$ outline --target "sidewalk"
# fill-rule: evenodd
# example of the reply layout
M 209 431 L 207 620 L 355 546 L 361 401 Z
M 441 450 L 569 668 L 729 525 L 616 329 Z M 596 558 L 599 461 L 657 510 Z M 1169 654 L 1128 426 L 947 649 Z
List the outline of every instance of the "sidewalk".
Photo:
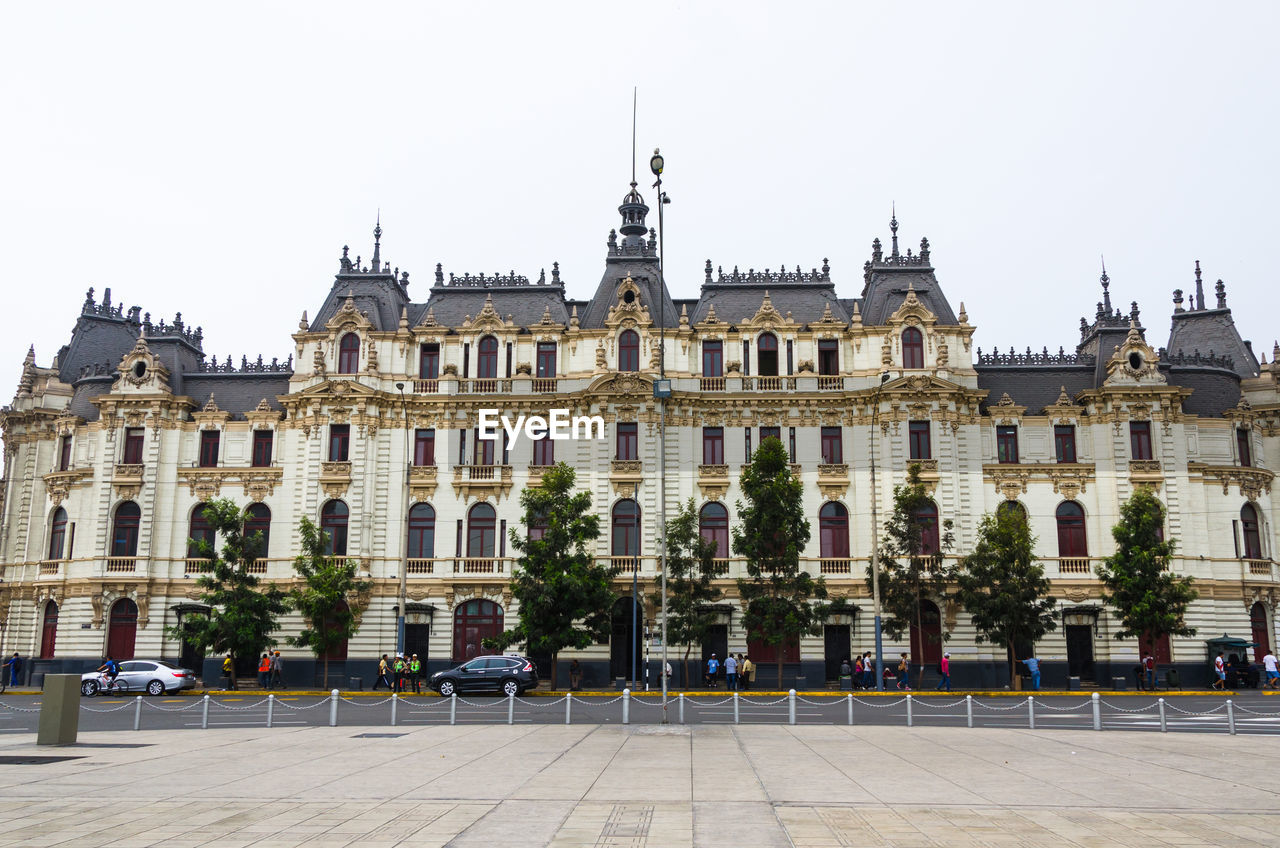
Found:
M 625 846 L 631 848 L 894 845 L 911 846 L 1052 846 L 1056 848 L 1219 845 L 1241 848 L 1276 844 L 1275 786 L 1280 786 L 1280 739 L 1218 736 L 1175 740 L 1147 733 L 1054 731 L 919 729 L 833 726 L 643 727 L 538 725 L 397 728 L 395 735 L 370 738 L 351 728 L 137 732 L 122 746 L 120 733 L 82 733 L 82 746 L 37 749 L 30 734 L 0 737 L 0 756 L 79 756 L 63 762 L 0 766 L 0 845 L 53 846 L 95 844 L 280 848 L 334 846 Z

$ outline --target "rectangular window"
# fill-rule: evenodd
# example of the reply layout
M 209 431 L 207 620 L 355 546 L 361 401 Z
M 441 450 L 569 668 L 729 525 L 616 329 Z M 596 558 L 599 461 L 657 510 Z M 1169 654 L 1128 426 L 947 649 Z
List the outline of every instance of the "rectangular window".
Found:
M 760 427 L 760 444 L 763 445 L 764 441 L 769 438 L 777 439 L 781 441 L 781 427 Z
M 750 375 L 750 341 L 744 339 L 742 342 L 742 354 L 741 373 L 745 376 Z
M 1252 465 L 1250 431 L 1246 429 L 1240 428 L 1236 432 L 1239 462 L 1240 466 L 1244 467 L 1248 467 Z
M 512 342 L 506 342 L 505 378 L 511 378 L 512 360 Z
M 616 427 L 616 460 L 638 460 L 638 425 L 634 423 L 618 423 Z
M 508 522 L 504 519 L 500 521 L 498 540 L 499 540 L 499 544 L 498 557 L 506 557 L 507 523 Z
M 909 441 L 910 459 L 923 460 L 931 459 L 931 434 L 929 421 L 910 421 L 909 426 Z
M 253 433 L 251 462 L 253 467 L 268 467 L 272 465 L 273 457 L 273 440 L 274 432 L 270 430 L 255 430 Z
M 144 428 L 126 428 L 125 437 L 123 464 L 142 464 L 143 458 Z
M 474 441 L 474 451 L 473 464 L 478 465 L 494 465 L 495 447 L 496 439 L 484 439 L 480 438 L 478 429 Z
M 1055 454 L 1057 463 L 1073 463 L 1077 462 L 1075 439 L 1075 429 L 1073 425 L 1054 425 Z
M 500 442 L 502 447 L 501 454 L 501 464 L 505 466 L 510 464 L 509 454 L 510 445 L 505 431 L 500 434 Z
M 455 556 L 462 557 L 462 551 L 464 528 L 464 523 L 463 519 L 457 519 L 456 524 L 456 535 Z
M 786 349 L 786 367 L 788 376 L 794 374 L 794 361 L 793 344 L 792 340 L 787 340 L 785 345 Z
M 216 467 L 218 463 L 220 432 L 216 430 L 205 430 L 200 432 L 199 467 Z
M 72 437 L 68 435 L 61 437 L 59 448 L 59 458 L 57 467 L 59 471 L 64 471 L 69 470 L 71 462 Z
M 463 343 L 463 361 L 462 378 L 465 379 L 469 377 L 469 357 L 470 343 Z
M 415 429 L 413 465 L 421 467 L 435 466 L 435 432 L 433 428 Z
M 344 462 L 349 460 L 349 425 L 344 424 L 338 425 L 330 425 L 329 462 Z
M 539 342 L 537 346 L 536 365 L 536 378 L 555 378 L 557 366 L 557 346 L 555 342 Z
M 1150 426 L 1150 422 L 1140 421 L 1130 422 L 1131 448 L 1131 460 L 1149 460 L 1153 458 Z
M 821 454 L 823 464 L 843 464 L 842 435 L 842 427 L 821 427 Z
M 1015 464 L 1019 462 L 1018 453 L 1017 426 L 998 426 L 996 430 L 997 450 L 998 463 Z
M 818 375 L 839 375 L 838 340 L 820 340 L 818 347 Z
M 702 343 L 702 376 L 710 378 L 723 377 L 723 343 L 719 340 L 709 340 Z
M 533 441 L 533 460 L 532 464 L 536 466 L 550 466 L 555 464 L 554 453 L 554 442 L 546 433 L 543 436 Z
M 796 427 L 790 427 L 789 430 L 789 451 L 788 449 L 790 463 L 795 464 L 796 462 Z
M 419 370 L 420 379 L 439 379 L 439 367 L 440 349 L 438 343 L 421 344 Z
M 703 454 L 702 463 L 706 465 L 724 465 L 723 438 L 723 427 L 702 427 Z
M 747 427 L 745 430 L 745 462 L 749 463 L 751 461 L 752 451 L 752 439 L 751 428 Z
M 459 430 L 459 444 L 458 465 L 466 465 L 466 430 Z

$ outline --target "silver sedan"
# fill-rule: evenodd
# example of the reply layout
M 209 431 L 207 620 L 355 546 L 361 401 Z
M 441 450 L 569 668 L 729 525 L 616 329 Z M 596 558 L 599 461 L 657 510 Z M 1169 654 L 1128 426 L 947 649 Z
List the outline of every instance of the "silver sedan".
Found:
M 100 693 L 107 694 L 147 694 L 156 696 L 168 693 L 176 693 L 184 689 L 195 688 L 197 675 L 191 670 L 181 668 L 163 661 L 129 660 L 120 663 L 120 672 L 113 686 L 107 687 L 101 674 L 95 671 L 82 674 L 81 693 L 90 697 Z

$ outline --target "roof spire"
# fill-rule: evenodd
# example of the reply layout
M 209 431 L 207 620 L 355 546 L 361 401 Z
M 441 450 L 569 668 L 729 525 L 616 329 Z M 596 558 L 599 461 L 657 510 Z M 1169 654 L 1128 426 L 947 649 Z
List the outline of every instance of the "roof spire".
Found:
M 374 232 L 375 240 L 375 245 L 373 255 L 371 261 L 371 269 L 373 273 L 381 273 L 380 258 L 380 238 L 382 234 L 382 230 L 380 226 L 380 208 L 378 208 L 376 223 Z
M 1100 281 L 1103 289 L 1104 299 L 1103 306 L 1105 314 L 1109 317 L 1112 313 L 1112 308 L 1109 293 L 1109 285 L 1110 281 L 1105 268 L 1105 256 L 1102 256 L 1102 272 L 1100 277 Z
M 1204 293 L 1199 259 L 1198 258 L 1195 262 L 1196 296 L 1196 302 L 1192 306 L 1199 311 L 1205 309 L 1204 300 Z
M 891 257 L 899 257 L 898 238 L 897 234 L 898 228 L 898 223 L 896 219 L 896 202 L 893 202 L 891 209 L 891 216 L 890 227 L 892 235 Z
M 637 114 L 638 92 L 638 86 L 633 86 L 633 122 L 632 145 L 632 177 L 631 184 L 633 188 L 636 186 L 636 138 Z

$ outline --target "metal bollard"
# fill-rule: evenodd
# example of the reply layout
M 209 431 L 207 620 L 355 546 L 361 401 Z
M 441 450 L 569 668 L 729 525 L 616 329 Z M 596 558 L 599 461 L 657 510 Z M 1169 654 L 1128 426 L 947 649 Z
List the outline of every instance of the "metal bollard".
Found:
M 683 726 L 685 722 L 684 711 L 685 697 L 683 692 L 678 695 L 678 713 L 679 723 Z
M 913 727 L 913 700 L 911 694 L 906 694 L 906 709 L 907 727 Z
M 1028 696 L 1027 702 L 1028 704 L 1028 709 L 1029 729 L 1035 730 L 1035 709 L 1034 696 Z
M 789 724 L 794 725 L 796 724 L 796 689 L 790 689 L 788 696 Z
M 397 724 L 397 716 L 398 694 L 393 692 L 391 698 L 390 721 L 390 725 L 394 728 Z
M 1236 735 L 1236 729 L 1233 700 L 1229 699 L 1226 702 L 1227 715 L 1229 731 L 1230 735 Z
M 739 703 L 739 696 L 736 691 L 733 696 L 734 722 L 735 725 L 739 724 L 740 720 Z
M 629 710 L 631 693 L 629 688 L 624 688 L 622 696 L 622 725 L 629 725 Z
M 1091 697 L 1093 717 L 1093 729 L 1096 731 L 1101 731 L 1102 727 L 1100 709 L 1100 693 L 1094 692 Z
M 567 725 L 571 724 L 571 718 L 572 692 L 567 692 L 565 699 L 565 724 Z
M 450 725 L 456 725 L 456 716 L 457 696 L 456 691 L 450 698 Z
M 1161 732 L 1167 732 L 1165 705 L 1165 701 L 1162 697 L 1158 699 L 1160 726 Z
M 137 696 L 135 703 L 134 730 L 136 731 L 140 730 L 140 726 L 143 696 Z
M 208 729 L 208 717 L 210 700 L 210 696 L 206 694 L 203 698 L 202 711 L 202 729 Z
M 339 690 L 335 688 L 331 690 L 330 697 L 331 702 L 330 707 L 329 726 L 333 727 L 337 726 L 337 718 L 338 706 Z
M 966 700 L 966 705 L 967 727 L 971 728 L 974 726 L 973 721 L 973 701 L 971 695 L 966 695 L 965 702 Z
M 266 723 L 267 728 L 271 728 L 273 724 L 273 715 L 275 700 L 276 700 L 274 694 L 270 694 L 268 697 L 267 716 Z
M 851 693 L 847 697 L 848 721 L 849 726 L 854 725 L 853 710 L 853 697 Z
M 513 725 L 514 721 L 514 694 L 508 694 L 508 710 L 507 721 L 508 725 Z

